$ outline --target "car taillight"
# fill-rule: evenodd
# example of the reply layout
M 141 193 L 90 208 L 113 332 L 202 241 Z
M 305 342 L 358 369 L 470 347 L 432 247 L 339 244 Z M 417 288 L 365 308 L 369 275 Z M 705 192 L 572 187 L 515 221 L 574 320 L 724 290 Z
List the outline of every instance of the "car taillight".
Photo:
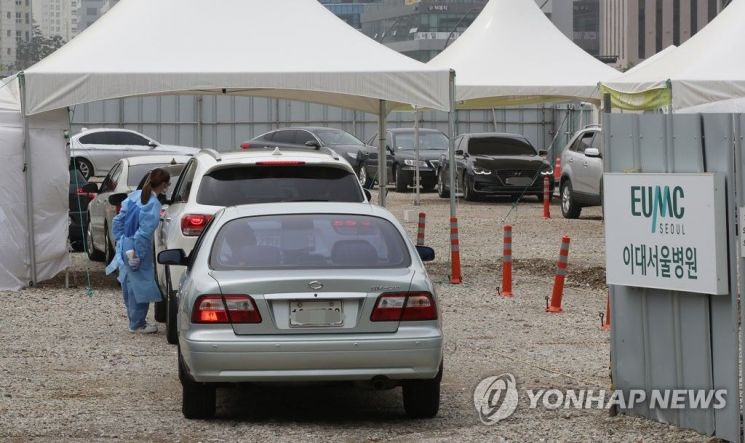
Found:
M 205 227 L 213 217 L 212 215 L 202 214 L 187 214 L 182 217 L 181 222 L 181 228 L 183 235 L 188 236 L 197 236 L 201 234 Z
M 256 165 L 261 166 L 294 166 L 303 165 L 306 163 L 303 161 L 292 161 L 286 160 L 288 161 L 262 161 L 256 162 Z
M 241 143 L 240 147 L 245 150 L 250 149 L 250 143 L 246 142 L 242 143 Z
M 86 197 L 90 200 L 91 200 L 95 199 L 97 194 L 95 193 L 84 192 L 83 188 L 79 188 L 76 190 L 76 194 L 81 197 Z
M 428 292 L 409 292 L 407 293 L 386 293 L 379 296 L 371 315 L 370 320 L 374 322 L 381 321 L 412 321 L 433 320 L 437 320 L 437 311 L 433 296 Z
M 253 323 L 261 323 L 262 319 L 260 314 L 252 297 L 245 295 L 202 295 L 195 302 L 192 314 L 192 323 L 206 324 Z

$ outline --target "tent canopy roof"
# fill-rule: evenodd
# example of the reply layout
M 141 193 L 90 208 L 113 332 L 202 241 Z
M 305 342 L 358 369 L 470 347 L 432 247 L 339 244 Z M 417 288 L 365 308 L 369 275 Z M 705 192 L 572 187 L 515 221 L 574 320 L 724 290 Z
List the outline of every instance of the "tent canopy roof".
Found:
M 486 108 L 497 106 L 554 101 L 578 100 L 599 102 L 598 82 L 617 77 L 619 73 L 593 57 L 577 46 L 554 26 L 533 0 L 491 0 L 463 35 L 430 62 L 430 66 L 456 69 L 456 97 L 460 108 Z
M 221 94 L 267 96 L 316 102 L 377 113 L 379 100 L 387 100 L 392 106 L 408 104 L 442 110 L 449 110 L 449 70 L 425 65 L 379 44 L 346 24 L 315 0 L 219 0 L 219 8 L 214 0 L 123 0 L 89 28 L 53 54 L 25 71 L 27 115 L 93 101 L 139 95 L 194 94 Z
M 745 1 L 740 0 L 730 3 L 713 21 L 676 49 L 653 63 L 644 65 L 603 84 L 617 95 L 644 95 L 646 91 L 665 88 L 669 85 L 672 89 L 672 108 L 676 110 L 706 103 L 721 101 L 745 96 L 745 54 L 737 42 L 745 42 Z

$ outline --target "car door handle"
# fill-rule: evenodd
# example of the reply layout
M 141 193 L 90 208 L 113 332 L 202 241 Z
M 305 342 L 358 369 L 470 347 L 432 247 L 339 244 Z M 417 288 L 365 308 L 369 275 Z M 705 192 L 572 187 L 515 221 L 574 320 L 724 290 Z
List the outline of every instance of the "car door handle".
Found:
M 162 221 L 170 222 L 172 220 L 171 217 L 162 217 L 161 220 Z
M 588 167 L 589 166 L 589 162 L 586 161 L 583 163 L 584 167 Z

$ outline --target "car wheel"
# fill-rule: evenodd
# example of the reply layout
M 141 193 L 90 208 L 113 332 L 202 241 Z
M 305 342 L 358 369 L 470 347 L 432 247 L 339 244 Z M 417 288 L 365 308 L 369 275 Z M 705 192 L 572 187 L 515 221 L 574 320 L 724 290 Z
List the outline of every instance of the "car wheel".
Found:
M 75 163 L 75 168 L 79 170 L 82 176 L 88 181 L 94 174 L 94 170 L 91 162 L 84 158 L 80 157 L 76 157 L 74 161 Z
M 395 178 L 395 191 L 402 193 L 408 192 L 409 180 L 407 180 L 407 174 L 398 170 L 394 170 Z
M 216 389 L 214 385 L 193 382 L 189 380 L 184 367 L 183 359 L 179 350 L 178 360 L 179 358 L 179 375 L 182 385 L 182 412 L 184 417 L 188 419 L 209 419 L 214 417 L 216 409 Z
M 561 185 L 561 207 L 563 218 L 574 219 L 578 218 L 581 212 L 581 206 L 578 205 L 573 197 L 572 192 L 572 188 L 570 180 L 565 180 Z
M 105 261 L 108 265 L 114 258 L 115 250 L 110 240 L 109 235 L 109 231 L 107 225 L 104 228 L 104 249 L 105 247 L 104 253 Z
M 178 344 L 177 314 L 177 300 L 175 292 L 172 289 L 172 284 L 169 270 L 167 267 L 165 271 L 166 277 L 166 339 L 169 344 Z
M 464 171 L 464 175 L 462 181 L 463 196 L 464 200 L 469 201 L 475 201 L 476 197 L 473 189 L 473 185 L 468 175 Z
M 358 172 L 358 178 L 361 185 L 364 189 L 373 189 L 375 181 L 374 178 L 369 176 L 366 166 L 362 164 Z
M 105 260 L 105 254 L 95 248 L 93 241 L 91 224 L 88 222 L 86 230 L 86 238 L 87 254 L 90 260 L 100 262 Z M 90 220 L 90 214 L 88 214 L 88 220 Z
M 442 375 L 442 365 L 438 374 L 433 380 L 413 380 L 404 382 L 402 387 L 404 407 L 407 416 L 411 418 L 432 418 L 436 416 L 439 410 L 440 398 L 440 387 Z
M 449 190 L 446 189 L 442 170 L 440 170 L 437 177 L 437 182 L 436 186 L 437 192 L 439 197 L 444 198 L 448 198 L 450 194 Z

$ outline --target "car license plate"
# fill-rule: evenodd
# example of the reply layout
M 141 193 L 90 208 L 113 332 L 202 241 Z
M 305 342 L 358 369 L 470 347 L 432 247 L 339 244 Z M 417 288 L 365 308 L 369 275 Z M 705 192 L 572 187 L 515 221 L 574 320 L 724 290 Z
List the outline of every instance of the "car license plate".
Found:
M 343 326 L 344 319 L 342 301 L 340 300 L 298 300 L 290 302 L 290 327 L 334 327 Z
M 533 181 L 534 180 L 530 177 L 510 177 L 506 179 L 506 183 L 509 185 L 518 186 L 528 186 L 532 185 Z

